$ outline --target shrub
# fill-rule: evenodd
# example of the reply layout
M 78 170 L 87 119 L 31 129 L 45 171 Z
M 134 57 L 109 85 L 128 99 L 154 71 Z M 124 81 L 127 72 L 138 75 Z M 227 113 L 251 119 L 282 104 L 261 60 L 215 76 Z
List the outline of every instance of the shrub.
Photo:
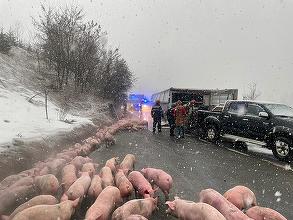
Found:
M 3 32 L 3 30 L 1 30 L 0 35 L 0 53 L 2 53 L 7 54 L 10 50 L 13 45 L 13 43 L 11 37 L 10 35 L 9 37 L 9 34 Z

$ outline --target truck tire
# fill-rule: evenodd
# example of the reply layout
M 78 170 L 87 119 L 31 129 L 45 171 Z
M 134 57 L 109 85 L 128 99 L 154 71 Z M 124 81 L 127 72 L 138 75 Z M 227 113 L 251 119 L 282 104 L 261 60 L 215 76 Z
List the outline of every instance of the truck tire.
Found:
M 274 155 L 278 160 L 283 161 L 290 161 L 291 158 L 292 160 L 292 141 L 289 139 L 285 137 L 279 136 L 280 137 L 275 137 L 272 141 L 271 146 L 270 146 Z
M 207 125 L 205 135 L 206 139 L 211 142 L 216 142 L 219 138 L 219 131 L 216 126 L 212 125 Z

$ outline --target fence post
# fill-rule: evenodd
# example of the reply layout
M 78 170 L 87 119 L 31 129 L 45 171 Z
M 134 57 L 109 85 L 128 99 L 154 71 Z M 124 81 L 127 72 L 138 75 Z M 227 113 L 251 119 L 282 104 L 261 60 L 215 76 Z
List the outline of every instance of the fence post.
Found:
M 46 115 L 46 119 L 48 119 L 48 108 L 47 110 L 48 106 L 47 101 L 48 100 L 47 95 L 48 97 L 48 92 L 49 91 L 45 90 L 45 109 Z

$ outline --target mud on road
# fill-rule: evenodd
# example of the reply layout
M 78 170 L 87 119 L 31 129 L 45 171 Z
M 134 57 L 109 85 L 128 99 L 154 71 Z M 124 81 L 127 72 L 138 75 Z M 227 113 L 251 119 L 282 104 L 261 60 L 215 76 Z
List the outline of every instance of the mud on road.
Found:
M 292 194 L 293 188 L 293 172 L 274 165 L 262 160 L 258 156 L 241 154 L 213 144 L 204 142 L 192 137 L 187 137 L 181 140 L 171 139 L 164 130 L 163 134 L 153 134 L 146 130 L 135 132 L 123 132 L 115 136 L 116 140 L 116 144 L 109 147 L 102 147 L 91 154 L 90 157 L 96 162 L 100 164 L 105 164 L 106 160 L 115 156 L 122 158 L 128 153 L 136 154 L 137 159 L 136 170 L 140 170 L 145 167 L 150 167 L 161 168 L 172 175 L 174 183 L 170 198 L 177 196 L 189 200 L 198 201 L 198 193 L 202 190 L 208 188 L 212 188 L 222 193 L 236 185 L 245 185 L 255 192 L 257 199 L 259 205 L 275 209 L 289 219 L 293 219 L 293 198 Z M 151 219 L 153 220 L 166 219 L 175 219 L 165 214 L 164 195 L 160 192 L 160 200 L 159 211 L 155 212 Z

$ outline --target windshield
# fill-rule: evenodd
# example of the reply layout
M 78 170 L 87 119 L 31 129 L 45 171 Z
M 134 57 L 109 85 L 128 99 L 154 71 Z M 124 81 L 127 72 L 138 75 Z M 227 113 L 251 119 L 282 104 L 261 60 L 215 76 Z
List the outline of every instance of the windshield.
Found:
M 293 117 L 293 108 L 290 107 L 286 105 L 280 104 L 265 104 L 266 108 L 270 110 L 270 111 L 273 115 L 280 116 Z

